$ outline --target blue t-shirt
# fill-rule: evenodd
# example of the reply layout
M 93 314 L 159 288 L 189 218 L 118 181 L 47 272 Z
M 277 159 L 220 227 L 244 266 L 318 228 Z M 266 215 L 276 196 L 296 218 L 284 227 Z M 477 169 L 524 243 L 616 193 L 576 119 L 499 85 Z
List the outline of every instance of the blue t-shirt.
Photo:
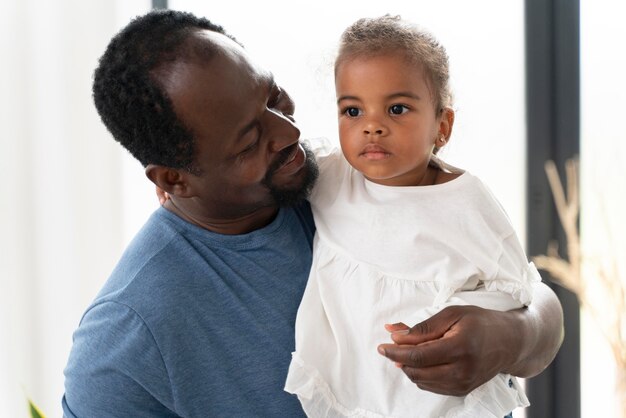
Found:
M 309 206 L 305 205 L 291 209 L 281 209 L 273 222 L 264 228 L 242 235 L 226 235 L 216 234 L 188 223 L 163 208 L 157 210 L 134 239 L 96 299 L 86 311 L 76 332 L 65 375 L 64 416 L 69 417 L 293 417 L 304 416 L 297 398 L 282 391 L 294 344 L 294 322 L 310 268 L 314 226 Z

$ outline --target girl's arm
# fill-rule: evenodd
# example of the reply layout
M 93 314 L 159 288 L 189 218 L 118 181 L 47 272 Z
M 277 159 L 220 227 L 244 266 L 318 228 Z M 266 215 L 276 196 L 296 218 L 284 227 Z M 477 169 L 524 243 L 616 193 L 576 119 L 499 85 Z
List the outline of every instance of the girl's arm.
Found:
M 463 396 L 500 373 L 507 373 L 522 377 L 532 377 L 544 370 L 554 358 L 563 340 L 563 315 L 560 303 L 553 291 L 546 284 L 536 283 L 533 287 L 533 303 L 528 307 L 506 312 L 497 311 L 471 306 L 451 306 L 410 329 L 403 324 L 396 324 L 388 326 L 395 344 L 384 344 L 378 347 L 380 353 L 397 363 L 414 383 L 422 389 L 445 395 Z

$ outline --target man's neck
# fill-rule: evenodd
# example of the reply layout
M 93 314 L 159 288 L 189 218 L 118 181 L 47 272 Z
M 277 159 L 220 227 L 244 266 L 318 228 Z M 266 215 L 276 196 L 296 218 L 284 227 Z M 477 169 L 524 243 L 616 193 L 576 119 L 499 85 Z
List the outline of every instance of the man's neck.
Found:
M 229 218 L 216 218 L 204 215 L 198 215 L 190 213 L 190 211 L 182 209 L 172 199 L 168 199 L 163 205 L 163 207 L 190 223 L 213 232 L 226 235 L 236 235 L 248 233 L 266 226 L 274 220 L 278 212 L 278 207 L 274 206 L 259 208 L 247 214 L 241 216 Z

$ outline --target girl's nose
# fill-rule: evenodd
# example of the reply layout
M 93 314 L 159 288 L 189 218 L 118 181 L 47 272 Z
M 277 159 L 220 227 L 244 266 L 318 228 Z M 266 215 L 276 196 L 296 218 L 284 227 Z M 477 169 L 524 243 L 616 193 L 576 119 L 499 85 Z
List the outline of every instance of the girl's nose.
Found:
M 369 135 L 384 135 L 388 133 L 387 129 L 384 124 L 381 123 L 375 120 L 369 120 L 365 125 L 363 130 L 364 134 Z

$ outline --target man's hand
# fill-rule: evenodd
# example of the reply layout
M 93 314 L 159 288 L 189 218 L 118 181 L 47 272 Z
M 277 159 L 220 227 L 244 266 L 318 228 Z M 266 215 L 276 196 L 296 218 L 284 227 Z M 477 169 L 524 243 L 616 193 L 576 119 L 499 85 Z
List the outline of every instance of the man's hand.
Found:
M 421 389 L 444 395 L 464 396 L 516 362 L 518 353 L 516 346 L 519 342 L 519 337 L 509 321 L 508 312 L 493 311 L 473 306 L 450 306 L 428 319 L 410 328 L 403 324 L 386 325 L 395 344 L 383 344 L 378 347 L 379 352 L 397 364 L 411 380 Z

